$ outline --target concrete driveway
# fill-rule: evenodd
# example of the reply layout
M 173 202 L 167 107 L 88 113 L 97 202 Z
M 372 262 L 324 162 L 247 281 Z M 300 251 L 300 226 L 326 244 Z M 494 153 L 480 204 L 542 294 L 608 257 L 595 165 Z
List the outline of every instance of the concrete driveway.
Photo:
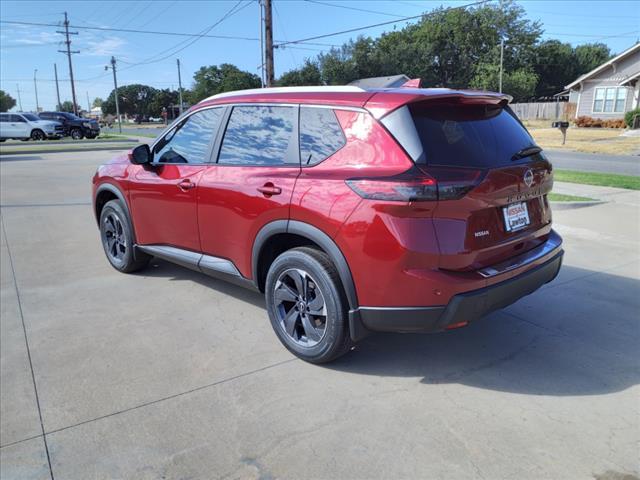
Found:
M 566 261 L 559 277 L 533 295 L 466 328 L 436 335 L 380 335 L 369 337 L 344 359 L 325 367 L 312 366 L 294 358 L 279 344 L 269 325 L 261 296 L 157 260 L 150 269 L 135 275 L 118 274 L 104 259 L 90 205 L 90 177 L 109 152 L 85 154 L 51 154 L 1 158 L 1 320 L 0 475 L 2 479 L 109 479 L 316 478 L 320 479 L 423 478 L 587 478 L 618 479 L 624 474 L 638 475 L 640 428 L 640 321 L 640 210 L 637 205 L 613 203 L 555 213 L 556 226 L 565 239 Z

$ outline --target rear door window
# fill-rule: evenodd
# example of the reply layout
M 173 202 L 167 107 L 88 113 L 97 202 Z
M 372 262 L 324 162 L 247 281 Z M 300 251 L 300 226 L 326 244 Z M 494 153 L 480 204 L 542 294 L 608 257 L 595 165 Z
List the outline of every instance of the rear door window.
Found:
M 209 162 L 212 143 L 219 128 L 224 108 L 213 108 L 196 112 L 188 117 L 156 143 L 154 147 L 154 162 L 161 163 L 200 164 Z
M 218 159 L 218 164 L 239 165 L 274 166 L 299 165 L 299 156 L 296 138 L 294 134 L 297 117 L 297 107 L 258 105 L 254 106 L 238 106 L 234 107 L 228 122 Z
M 301 161 L 302 165 L 314 165 L 322 161 L 332 155 L 346 144 L 346 141 L 342 129 L 333 110 L 328 108 L 304 107 L 300 107 L 300 147 Z
M 510 109 L 492 105 L 456 105 L 445 104 L 424 106 L 416 105 L 410 107 L 412 117 L 425 154 L 426 164 L 483 168 L 489 168 L 511 164 L 513 155 L 524 148 L 534 146 L 535 142 Z

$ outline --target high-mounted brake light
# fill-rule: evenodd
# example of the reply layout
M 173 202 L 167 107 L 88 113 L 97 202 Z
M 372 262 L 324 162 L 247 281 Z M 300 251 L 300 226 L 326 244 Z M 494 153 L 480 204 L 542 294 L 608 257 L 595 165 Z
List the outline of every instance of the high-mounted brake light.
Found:
M 484 176 L 484 170 L 448 167 L 431 167 L 421 166 L 399 175 L 388 177 L 380 177 L 358 178 L 346 180 L 348 186 L 363 198 L 368 199 L 404 202 L 447 200 L 452 200 L 461 198 L 478 185 Z

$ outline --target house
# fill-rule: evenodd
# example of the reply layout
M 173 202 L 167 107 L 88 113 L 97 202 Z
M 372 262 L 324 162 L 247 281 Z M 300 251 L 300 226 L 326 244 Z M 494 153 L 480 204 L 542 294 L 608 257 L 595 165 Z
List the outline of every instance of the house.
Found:
M 625 113 L 640 106 L 640 42 L 589 72 L 583 75 L 564 88 L 570 91 L 569 101 L 577 104 L 575 117 L 584 116 L 605 119 L 622 119 Z

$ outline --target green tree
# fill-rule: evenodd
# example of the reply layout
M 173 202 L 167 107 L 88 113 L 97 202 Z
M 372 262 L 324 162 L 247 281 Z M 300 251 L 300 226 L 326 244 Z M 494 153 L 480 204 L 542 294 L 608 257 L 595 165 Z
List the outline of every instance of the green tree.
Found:
M 137 114 L 146 115 L 150 115 L 153 101 L 158 90 L 148 85 L 136 84 L 123 86 L 118 88 L 118 93 L 119 109 L 121 114 L 135 115 Z M 115 97 L 113 90 L 108 97 L 102 104 L 102 109 L 104 114 L 116 114 Z
M 99 97 L 96 97 L 92 103 L 92 107 L 94 108 L 97 107 L 101 107 L 103 103 L 103 99 Z
M 581 75 L 594 69 L 611 58 L 612 56 L 609 48 L 605 44 L 599 43 L 594 43 L 590 44 L 585 44 L 575 47 L 575 53 L 577 74 Z
M 151 103 L 150 108 L 150 115 L 155 116 L 160 116 L 162 111 L 163 107 L 169 109 L 173 105 L 179 105 L 179 96 L 178 91 L 174 91 L 169 89 L 163 89 L 161 90 L 157 90 Z
M 538 80 L 538 76 L 531 69 L 523 68 L 507 72 L 503 72 L 503 92 L 512 96 L 516 102 L 529 100 L 533 97 Z M 492 63 L 487 63 L 478 65 L 475 70 L 475 76 L 471 79 L 470 86 L 482 90 L 499 91 L 499 66 Z
M 574 50 L 570 44 L 561 42 L 558 40 L 547 40 L 536 46 L 535 51 L 533 69 L 536 74 L 540 79 L 535 89 L 535 96 L 551 96 L 563 90 L 565 86 L 576 78 L 578 69 L 576 64 Z
M 0 90 L 0 112 L 5 112 L 9 110 L 15 106 L 16 102 L 14 98 L 13 98 L 3 90 Z
M 191 103 L 195 103 L 209 96 L 228 91 L 256 88 L 261 86 L 260 78 L 256 75 L 249 72 L 240 70 L 234 65 L 225 63 L 218 66 L 214 65 L 201 67 L 194 75 L 194 84 L 192 90 L 189 92 L 187 101 Z
M 61 103 L 60 107 L 60 111 L 65 112 L 73 113 L 74 111 L 73 106 L 73 102 L 68 100 Z M 78 111 L 80 111 L 80 106 L 77 106 Z
M 317 62 L 307 59 L 302 67 L 298 69 L 291 70 L 285 73 L 278 79 L 277 84 L 280 86 L 295 86 L 318 85 L 322 84 L 321 72 Z

